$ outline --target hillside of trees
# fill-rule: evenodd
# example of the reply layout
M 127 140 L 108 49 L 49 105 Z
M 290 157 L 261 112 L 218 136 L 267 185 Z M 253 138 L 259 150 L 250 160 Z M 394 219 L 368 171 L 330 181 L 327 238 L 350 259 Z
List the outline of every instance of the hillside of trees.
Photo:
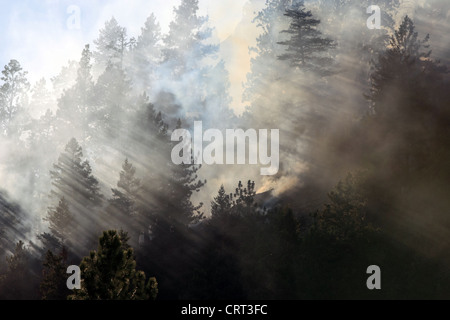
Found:
M 348 0 L 312 1 L 270 0 L 251 19 L 260 32 L 252 51 L 251 70 L 244 85 L 245 112 L 239 115 L 234 112 L 229 91 L 230 81 L 226 63 L 217 57 L 220 47 L 208 18 L 199 14 L 198 0 L 182 0 L 166 33 L 162 33 L 154 13 L 149 16 L 138 37 L 133 37 L 113 18 L 106 21 L 97 38 L 80 50 L 79 61 L 69 61 L 51 80 L 43 79 L 31 85 L 22 63 L 13 59 L 3 68 L 0 84 L 0 247 L 0 299 L 89 300 L 272 299 L 450 299 L 450 99 L 449 48 L 440 48 L 435 55 L 430 24 L 448 25 L 450 6 L 438 0 L 417 9 L 414 17 L 402 14 L 399 1 L 377 1 L 383 12 L 382 30 L 365 29 L 367 1 L 356 4 Z M 178 128 L 192 129 L 195 120 L 202 120 L 204 128 L 280 129 L 280 170 L 275 176 L 261 177 L 258 169 L 249 165 L 204 166 L 193 164 L 175 165 L 171 159 L 171 133 Z M 372 264 L 381 267 L 382 290 L 368 290 L 366 268 Z M 81 266 L 82 290 L 68 290 L 66 269 L 71 265 Z

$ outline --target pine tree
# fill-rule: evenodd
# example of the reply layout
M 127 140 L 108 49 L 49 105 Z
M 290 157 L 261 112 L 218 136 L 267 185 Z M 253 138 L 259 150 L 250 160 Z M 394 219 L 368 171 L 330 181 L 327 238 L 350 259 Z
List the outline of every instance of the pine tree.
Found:
M 53 90 L 53 95 L 57 100 L 63 95 L 65 90 L 74 86 L 76 82 L 78 69 L 79 69 L 79 61 L 70 60 L 66 65 L 62 67 L 58 75 L 52 78 L 51 79 Z
M 120 237 L 116 231 L 105 231 L 99 240 L 98 250 L 92 252 L 82 260 L 80 267 L 82 276 L 81 290 L 77 290 L 68 298 L 75 300 L 140 300 L 155 299 L 158 292 L 156 278 L 151 278 L 146 282 L 145 276 L 144 272 L 136 270 L 136 265 L 132 248 L 125 249 Z
M 72 138 L 66 146 L 64 151 L 60 156 L 57 162 L 53 165 L 53 169 L 50 173 L 53 188 L 51 192 L 51 198 L 61 199 L 64 197 L 67 202 L 74 217 L 73 225 L 77 227 L 72 232 L 71 242 L 76 245 L 82 241 L 76 240 L 81 230 L 86 241 L 90 241 L 92 237 L 96 236 L 98 222 L 98 217 L 95 211 L 102 203 L 103 196 L 101 195 L 98 181 L 92 174 L 92 170 L 88 161 L 83 159 L 82 149 L 79 145 L 76 139 Z M 65 234 L 65 230 L 57 230 L 58 234 Z M 55 227 L 61 228 L 63 226 L 55 223 Z M 61 217 L 66 217 L 69 215 L 65 214 Z
M 4 258 L 4 255 L 8 252 L 13 251 L 15 246 L 14 239 L 16 239 L 23 234 L 29 232 L 24 222 L 26 218 L 26 214 L 22 208 L 16 203 L 10 201 L 9 196 L 4 192 L 0 191 L 0 258 Z
M 200 16 L 198 0 L 183 0 L 178 7 L 174 8 L 174 19 L 169 26 L 169 33 L 163 38 L 162 49 L 162 62 L 157 71 L 158 79 L 162 82 L 170 82 L 169 88 L 163 88 L 177 99 L 183 101 L 182 110 L 172 118 L 175 122 L 177 118 L 188 116 L 194 119 L 202 119 L 206 125 L 217 127 L 227 126 L 227 123 L 232 123 L 234 114 L 229 107 L 231 100 L 229 93 L 229 79 L 224 62 L 218 59 L 219 41 L 212 36 L 213 29 L 209 27 L 208 16 Z M 171 115 L 170 105 L 163 105 L 167 110 L 160 108 L 170 117 Z M 161 97 L 165 92 L 154 92 Z M 205 112 L 212 116 L 204 117 Z
M 219 218 L 222 216 L 231 215 L 229 214 L 244 216 L 248 216 L 252 214 L 257 212 L 258 205 L 255 201 L 256 192 L 255 189 L 255 182 L 249 180 L 245 188 L 240 180 L 234 193 L 226 194 L 225 189 L 222 184 L 217 196 L 213 199 L 215 200 L 211 203 L 211 212 L 213 218 Z
M 122 167 L 123 170 L 120 173 L 120 178 L 117 184 L 119 189 L 112 189 L 113 195 L 112 200 L 111 198 L 110 203 L 115 207 L 123 214 L 129 217 L 136 214 L 136 204 L 135 204 L 138 199 L 139 193 L 141 186 L 140 179 L 136 178 L 135 177 L 136 170 L 130 162 L 126 159 Z
M 198 0 L 183 0 L 178 8 L 174 9 L 175 19 L 169 24 L 169 33 L 164 39 L 165 46 L 163 51 L 164 57 L 164 61 L 169 64 L 176 79 L 187 72 L 195 70 L 199 65 L 200 60 L 206 55 L 217 51 L 217 47 L 205 44 L 204 40 L 208 39 L 211 35 L 211 29 L 206 26 L 208 18 L 198 16 Z
M 96 50 L 94 53 L 94 57 L 102 72 L 110 63 L 122 70 L 125 54 L 130 44 L 130 42 L 128 38 L 126 29 L 120 26 L 114 17 L 105 23 L 104 28 L 100 30 L 100 36 L 93 42 L 96 46 Z
M 68 276 L 66 272 L 68 266 L 67 261 L 67 251 L 64 247 L 59 254 L 55 255 L 52 251 L 48 250 L 45 256 L 43 263 L 43 277 L 40 286 L 40 290 L 43 300 L 65 300 L 70 293 L 68 289 L 66 284 Z
M 278 59 L 284 52 L 285 47 L 278 42 L 287 39 L 287 34 L 281 32 L 289 27 L 290 19 L 285 15 L 286 11 L 296 5 L 300 1 L 282 0 L 266 1 L 265 7 L 257 13 L 253 21 L 260 30 L 260 34 L 256 40 L 256 46 L 250 49 L 254 54 L 251 60 L 251 68 L 244 87 L 243 100 L 246 104 L 246 111 L 241 119 L 255 127 L 266 128 L 279 128 L 282 122 L 284 128 L 290 127 L 291 122 L 297 128 L 303 122 L 299 119 L 303 116 L 298 114 L 299 106 L 303 104 L 302 85 L 292 81 L 301 79 L 287 61 Z M 294 139 L 298 139 L 298 134 L 293 138 L 290 130 L 283 130 L 282 135 L 291 143 Z M 281 145 L 282 150 L 287 150 L 291 147 Z
M 320 24 L 320 20 L 313 18 L 311 11 L 305 11 L 303 2 L 293 9 L 287 9 L 285 15 L 291 19 L 291 23 L 289 29 L 281 31 L 291 36 L 289 40 L 279 42 L 279 44 L 286 46 L 286 52 L 278 57 L 281 60 L 288 60 L 291 66 L 298 68 L 306 72 L 314 72 L 320 75 L 328 75 L 332 73 L 332 64 L 334 60 L 330 55 L 330 50 L 337 47 L 332 39 L 322 37 L 322 33 L 316 28 Z
M 32 146 L 40 146 L 40 148 L 45 148 L 49 152 L 54 148 L 53 141 L 54 135 L 57 128 L 55 124 L 56 117 L 53 112 L 48 108 L 45 113 L 38 120 L 33 122 L 31 127 L 31 131 L 29 139 Z
M 133 234 L 139 230 L 139 226 L 137 225 L 141 219 L 139 207 L 141 204 L 140 194 L 141 190 L 141 180 L 135 177 L 136 168 L 126 159 L 122 167 L 123 170 L 120 173 L 120 178 L 117 184 L 117 189 L 115 188 L 111 189 L 113 194 L 112 198 L 109 201 L 109 205 L 107 209 L 107 215 L 111 218 L 108 218 L 110 224 L 117 228 L 122 228 Z
M 29 84 L 27 78 L 27 72 L 23 70 L 20 64 L 17 60 L 11 60 L 4 68 L 1 79 L 4 83 L 0 88 L 0 115 L 2 130 L 4 135 L 8 136 L 12 134 L 17 133 L 15 128 L 11 128 L 10 126 L 15 118 L 21 111 L 22 102 L 24 95 L 29 88 Z
M 199 16 L 198 0 L 183 0 L 179 6 L 174 9 L 174 19 L 169 26 L 169 33 L 164 37 L 162 53 L 163 61 L 159 69 L 160 81 L 170 81 L 170 91 L 176 98 L 185 97 L 190 97 L 190 99 L 183 99 L 183 111 L 192 118 L 199 119 L 208 111 L 215 115 L 222 114 L 227 118 L 230 116 L 226 114 L 229 102 L 227 78 L 224 66 L 217 58 L 219 46 L 217 41 L 212 36 L 212 31 L 208 23 L 208 16 Z M 177 114 L 175 119 L 186 116 L 182 114 Z M 213 84 L 218 86 L 213 88 Z M 223 124 L 215 121 L 219 125 Z M 224 91 L 215 91 L 220 89 Z
M 146 161 L 137 163 L 142 180 L 139 188 L 136 206 L 139 209 L 137 219 L 139 226 L 132 231 L 146 233 L 153 222 L 157 212 L 162 212 L 162 208 L 165 208 L 166 192 L 166 182 L 168 179 L 168 173 L 165 169 L 171 166 L 168 164 L 170 153 L 170 142 L 167 134 L 168 126 L 164 121 L 162 113 L 156 110 L 153 104 L 148 102 L 148 98 L 144 94 L 142 103 L 140 104 L 132 118 L 132 123 L 136 130 L 131 130 L 125 143 L 125 147 L 124 154 L 132 155 L 134 159 L 146 159 Z M 124 192 L 120 188 L 117 190 Z
M 40 248 L 39 249 L 41 256 L 44 257 L 48 251 L 54 252 L 58 252 L 59 251 L 63 248 L 59 239 L 54 236 L 53 234 L 49 233 L 43 233 L 37 236 L 37 237 L 41 244 Z
M 288 68 L 285 62 L 278 59 L 278 56 L 283 53 L 284 47 L 278 43 L 283 35 L 281 31 L 286 29 L 289 25 L 289 19 L 283 14 L 293 5 L 299 1 L 285 0 L 277 0 L 275 1 L 266 1 L 266 6 L 259 12 L 253 20 L 261 32 L 256 41 L 256 47 L 249 48 L 255 55 L 251 60 L 251 71 L 247 76 L 243 98 L 243 101 L 250 103 L 256 107 L 258 106 L 265 107 L 264 99 L 267 95 L 282 78 L 287 75 Z M 272 103 L 266 108 L 268 109 L 273 107 Z
M 66 146 L 64 151 L 60 156 L 57 163 L 54 164 L 54 170 L 50 172 L 54 189 L 51 193 L 61 197 L 65 197 L 69 203 L 73 201 L 80 202 L 83 200 L 82 206 L 89 208 L 95 207 L 101 205 L 102 197 L 99 191 L 99 182 L 92 174 L 92 170 L 87 160 L 83 161 L 83 156 L 82 149 L 75 138 L 72 138 Z
M 33 273 L 32 264 L 31 266 L 32 258 L 31 253 L 23 241 L 19 241 L 16 245 L 15 249 L 12 255 L 7 258 L 7 270 L 5 275 L 0 278 L 0 298 L 10 300 L 26 300 L 35 298 L 34 287 L 37 283 L 37 277 Z
M 229 93 L 230 85 L 228 70 L 227 72 L 224 61 L 222 60 L 212 67 L 208 68 L 205 74 L 205 92 L 207 93 L 204 99 L 204 110 L 208 112 L 208 117 L 201 117 L 201 118 L 205 127 L 212 127 L 224 130 L 236 124 L 237 118 L 234 112 L 230 107 L 231 102 L 232 100 Z
M 354 241 L 364 236 L 368 233 L 375 230 L 367 220 L 367 198 L 364 193 L 364 189 L 361 181 L 362 175 L 360 174 L 356 176 L 348 174 L 345 180 L 339 182 L 333 191 L 328 194 L 329 199 L 329 203 L 324 206 L 323 210 L 319 211 L 315 216 L 315 222 L 313 232 L 317 232 L 323 236 L 329 237 L 338 242 L 349 242 Z
M 226 194 L 225 188 L 222 184 L 219 190 L 218 194 L 211 203 L 211 214 L 213 218 L 215 217 L 219 217 L 225 214 L 229 214 L 232 204 L 231 195 Z
M 428 44 L 429 34 L 420 40 L 412 20 L 407 15 L 398 29 L 391 38 L 389 47 L 379 55 L 378 61 L 374 64 L 371 76 L 371 88 L 368 97 L 370 110 L 366 119 L 373 130 L 379 131 L 382 137 L 383 145 L 375 141 L 370 142 L 374 151 L 384 149 L 389 142 L 389 156 L 385 155 L 387 167 L 383 170 L 397 177 L 396 182 L 400 182 L 405 186 L 406 181 L 411 177 L 411 173 L 421 171 L 438 158 L 430 157 L 432 148 L 439 154 L 446 154 L 436 150 L 445 150 L 447 142 L 441 138 L 445 136 L 445 122 L 448 117 L 446 102 L 448 98 L 445 79 L 446 67 L 442 66 L 431 58 L 431 51 Z
M 96 147 L 101 149 L 104 139 L 116 139 L 120 134 L 120 130 L 124 124 L 123 113 L 127 106 L 131 101 L 130 95 L 131 89 L 131 82 L 127 77 L 124 70 L 115 65 L 108 63 L 107 67 L 99 77 L 94 89 L 95 93 L 95 106 L 90 113 L 90 120 L 89 127 L 92 134 L 92 140 L 97 143 Z
M 62 197 L 59 202 L 58 206 L 55 208 L 49 208 L 48 215 L 44 220 L 49 221 L 49 228 L 52 234 L 62 243 L 63 243 L 70 238 L 72 232 L 75 227 L 74 222 L 74 218 L 72 214 L 69 209 L 69 205 L 65 198 L 66 197 Z
M 76 83 L 75 86 L 77 90 L 77 97 L 82 104 L 87 105 L 89 104 L 90 94 L 92 94 L 93 82 L 91 73 L 92 65 L 91 63 L 92 53 L 90 50 L 90 46 L 86 45 L 82 52 L 82 54 L 77 73 Z
M 157 69 L 162 60 L 162 37 L 160 25 L 156 20 L 156 16 L 152 13 L 147 19 L 143 28 L 141 28 L 141 33 L 138 38 L 136 45 L 132 52 L 132 61 L 128 67 L 131 69 L 130 75 L 134 76 L 134 90 L 138 92 L 150 92 L 151 87 L 158 78 Z
M 322 77 L 332 71 L 331 65 L 313 65 L 323 58 L 327 60 L 332 57 L 330 50 L 334 46 L 326 36 L 322 36 L 318 29 L 319 20 L 312 16 L 311 12 L 306 10 L 302 1 L 267 1 L 266 6 L 257 16 L 255 21 L 263 32 L 257 40 L 256 55 L 251 63 L 251 72 L 247 77 L 248 81 L 244 92 L 244 100 L 249 102 L 247 111 L 242 118 L 251 123 L 254 127 L 273 128 L 280 128 L 280 149 L 285 156 L 278 177 L 286 174 L 294 176 L 306 174 L 295 159 L 302 159 L 306 163 L 311 163 L 311 169 L 320 167 L 317 153 L 309 150 L 318 146 L 317 141 L 322 141 L 334 114 L 331 110 L 328 95 L 332 91 L 329 83 L 333 80 Z M 306 66 L 300 67 L 298 58 L 301 52 L 305 53 L 308 51 L 296 48 L 307 44 L 309 52 L 305 59 Z M 304 40 L 299 33 L 306 29 Z M 294 197 L 296 201 L 302 201 L 302 198 Z M 316 46 L 314 40 L 322 46 Z M 297 21 L 293 18 L 298 15 Z M 313 48 L 319 51 L 312 52 Z
M 388 87 L 393 85 L 400 87 L 414 95 L 419 90 L 419 86 L 424 84 L 423 80 L 427 77 L 432 76 L 436 71 L 440 71 L 437 64 L 430 59 L 431 51 L 428 44 L 429 39 L 429 35 L 420 41 L 413 22 L 407 15 L 399 28 L 391 37 L 390 42 L 390 47 L 384 52 L 379 55 L 378 62 L 374 65 L 374 69 L 371 75 L 371 90 L 368 98 L 371 103 L 371 111 L 382 116 L 389 113 L 401 111 L 396 108 L 386 108 L 388 104 L 378 103 L 385 98 L 384 94 L 389 93 Z M 398 104 L 398 107 L 403 106 L 408 104 Z M 415 87 L 416 90 L 410 90 Z
M 195 206 L 190 199 L 194 192 L 199 192 L 202 187 L 206 184 L 206 180 L 200 180 L 197 173 L 201 169 L 201 165 L 190 164 L 174 165 L 170 160 L 169 165 L 170 174 L 165 183 L 164 190 L 166 197 L 164 200 L 165 204 L 163 210 L 163 218 L 172 230 L 181 230 L 187 227 L 191 224 L 196 223 L 202 219 L 204 214 L 199 211 L 203 206 L 203 202 Z M 182 126 L 181 120 L 178 120 L 177 129 L 181 128 Z M 174 145 L 172 143 L 168 145 Z
M 136 48 L 145 50 L 149 53 L 154 54 L 156 53 L 152 52 L 156 49 L 158 44 L 161 40 L 161 29 L 159 24 L 156 20 L 156 16 L 152 13 L 147 19 L 145 23 L 143 28 L 141 28 L 141 34 L 137 40 Z M 157 55 L 154 57 L 158 57 Z
M 40 112 L 50 110 L 53 106 L 55 102 L 52 97 L 50 92 L 47 88 L 47 83 L 44 77 L 35 84 L 32 90 L 32 95 L 30 104 L 33 109 L 33 115 L 37 115 L 42 116 L 36 112 Z
M 91 130 L 92 115 L 97 112 L 94 102 L 94 84 L 91 72 L 92 67 L 91 62 L 91 58 L 92 54 L 89 45 L 86 45 L 82 52 L 82 56 L 79 63 L 75 85 L 64 92 L 58 102 L 58 106 L 57 115 L 61 127 L 71 127 L 73 131 L 81 129 L 82 141 L 83 143 L 91 137 Z
M 96 100 L 97 104 L 101 107 L 106 108 L 116 105 L 122 107 L 126 101 L 126 99 L 131 89 L 130 86 L 130 81 L 127 79 L 124 71 L 113 64 L 109 63 L 104 72 L 100 76 L 96 84 L 95 88 L 96 96 Z

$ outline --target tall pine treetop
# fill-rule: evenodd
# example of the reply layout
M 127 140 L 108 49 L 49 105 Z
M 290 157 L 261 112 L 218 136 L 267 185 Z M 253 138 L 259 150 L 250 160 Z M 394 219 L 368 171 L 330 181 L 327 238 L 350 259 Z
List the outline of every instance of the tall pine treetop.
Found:
M 11 128 L 11 123 L 16 117 L 21 110 L 22 99 L 29 88 L 29 83 L 26 77 L 27 76 L 27 72 L 23 70 L 20 64 L 17 60 L 11 60 L 4 68 L 1 79 L 4 83 L 0 86 L 0 120 L 4 135 L 10 135 L 16 132 L 15 128 Z
M 110 63 L 119 67 L 122 68 L 124 55 L 132 42 L 128 40 L 126 28 L 121 27 L 116 20 L 113 16 L 109 21 L 106 22 L 104 28 L 100 30 L 99 38 L 93 41 L 96 46 L 96 50 L 94 53 L 94 57 L 96 61 L 100 66 L 103 69 Z
M 203 59 L 206 55 L 217 52 L 218 47 L 213 45 L 207 45 L 203 41 L 211 37 L 212 29 L 207 26 L 208 17 L 203 17 L 198 15 L 198 0 L 182 0 L 180 6 L 174 9 L 175 19 L 169 24 L 169 33 L 164 39 L 165 48 L 164 51 L 164 60 L 170 64 L 174 71 L 174 74 L 178 76 L 189 70 L 195 70 L 199 65 L 199 61 Z
M 161 41 L 161 29 L 160 25 L 157 21 L 155 15 L 152 13 L 147 19 L 145 23 L 143 28 L 141 28 L 141 33 L 137 41 L 137 48 L 140 49 L 154 46 Z
M 70 202 L 78 202 L 78 207 L 81 203 L 86 207 L 97 206 L 101 204 L 102 198 L 100 193 L 99 182 L 92 174 L 92 170 L 88 161 L 83 159 L 82 149 L 75 138 L 72 138 L 66 146 L 65 151 L 60 156 L 57 163 L 54 164 L 54 170 L 50 172 L 54 189 L 52 193 L 56 195 L 60 198 L 64 197 Z
M 331 39 L 322 37 L 322 33 L 317 28 L 321 21 L 314 18 L 311 11 L 307 11 L 301 2 L 295 9 L 287 9 L 285 15 L 292 20 L 288 29 L 281 31 L 290 35 L 290 40 L 278 42 L 286 47 L 286 52 L 278 57 L 281 60 L 288 60 L 292 66 L 296 67 L 304 71 L 309 71 L 317 73 L 320 75 L 327 75 L 332 73 L 331 67 L 333 60 L 329 54 L 330 50 L 336 47 L 335 42 Z
M 428 33 L 423 40 L 418 40 L 418 32 L 415 31 L 415 27 L 413 21 L 407 16 L 405 16 L 398 30 L 395 31 L 390 40 L 390 50 L 392 50 L 397 54 L 401 55 L 406 58 L 418 59 L 423 58 L 428 58 L 431 54 L 431 50 L 427 51 L 422 51 L 422 49 L 428 49 L 429 47 L 428 42 L 430 37 Z

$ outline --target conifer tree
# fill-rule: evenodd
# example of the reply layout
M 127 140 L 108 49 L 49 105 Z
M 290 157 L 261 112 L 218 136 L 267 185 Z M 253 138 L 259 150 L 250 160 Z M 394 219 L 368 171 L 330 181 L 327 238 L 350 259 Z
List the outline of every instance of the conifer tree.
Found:
M 421 41 L 418 37 L 418 33 L 415 29 L 414 23 L 407 15 L 403 20 L 400 26 L 391 37 L 389 49 L 379 55 L 378 61 L 374 65 L 374 69 L 371 75 L 371 89 L 368 97 L 371 104 L 371 111 L 381 116 L 400 111 L 398 107 L 409 105 L 406 103 L 397 104 L 397 108 L 386 108 L 388 104 L 379 102 L 386 98 L 386 94 L 390 94 L 389 87 L 394 85 L 407 94 L 409 93 L 413 95 L 422 91 L 420 87 L 427 83 L 426 79 L 435 74 L 443 71 L 434 61 L 430 59 L 431 53 L 429 49 L 429 35 L 426 35 Z M 413 85 L 416 90 L 411 90 Z
M 54 254 L 52 251 L 48 250 L 45 256 L 43 264 L 43 278 L 40 285 L 40 291 L 42 296 L 42 300 L 65 300 L 71 292 L 67 287 L 67 280 L 68 274 L 66 273 L 68 265 L 67 260 L 67 251 L 64 246 L 59 254 Z
M 26 213 L 21 206 L 16 203 L 11 201 L 9 195 L 4 192 L 5 191 L 0 191 L 0 258 L 3 259 L 6 253 L 13 251 L 16 245 L 15 241 L 23 234 L 29 232 L 28 226 L 27 228 L 24 222 L 27 217 Z
M 125 102 L 127 97 L 130 90 L 130 83 L 127 79 L 124 71 L 109 63 L 106 68 L 104 72 L 100 76 L 97 82 L 95 87 L 96 97 L 96 103 L 100 106 L 98 107 L 107 108 L 116 105 L 122 107 Z
M 20 64 L 17 60 L 11 60 L 4 68 L 1 79 L 3 83 L 0 88 L 0 118 L 3 134 L 7 136 L 17 133 L 15 128 L 11 128 L 10 125 L 12 125 L 15 118 L 22 110 L 23 100 L 24 95 L 29 88 L 29 84 L 26 77 L 28 72 L 24 71 Z
M 110 63 L 122 70 L 125 55 L 130 43 L 127 34 L 126 28 L 121 27 L 113 16 L 109 21 L 106 22 L 104 28 L 100 30 L 99 38 L 93 41 L 96 46 L 96 50 L 94 53 L 94 57 L 102 72 Z
M 362 183 L 362 174 L 355 176 L 349 173 L 345 179 L 339 182 L 333 191 L 328 194 L 329 202 L 315 216 L 315 224 L 312 230 L 322 236 L 329 237 L 337 242 L 350 242 L 362 237 L 375 230 L 367 220 L 367 200 Z
M 249 180 L 245 188 L 240 180 L 234 193 L 227 194 L 223 185 L 220 187 L 218 194 L 214 199 L 211 204 L 211 212 L 213 218 L 218 218 L 232 214 L 232 215 L 236 215 L 245 216 L 257 212 L 257 204 L 255 201 L 256 192 L 255 189 L 255 182 Z
M 76 82 L 77 74 L 79 66 L 79 61 L 71 60 L 66 65 L 62 67 L 60 73 L 55 76 L 51 79 L 53 90 L 53 95 L 58 101 L 63 94 L 65 90 L 74 86 Z
M 169 24 L 169 33 L 164 39 L 165 46 L 163 51 L 164 55 L 164 59 L 173 69 L 173 73 L 176 78 L 187 72 L 194 70 L 198 66 L 201 59 L 206 55 L 217 50 L 215 46 L 207 45 L 203 42 L 211 36 L 211 29 L 206 27 L 207 17 L 198 16 L 198 0 L 183 0 L 179 6 L 174 9 L 175 19 Z
M 203 202 L 195 206 L 190 199 L 194 192 L 199 192 L 202 187 L 206 184 L 206 180 L 199 179 L 198 172 L 201 168 L 201 165 L 191 164 L 174 165 L 170 160 L 169 165 L 170 174 L 165 182 L 163 194 L 166 195 L 164 202 L 165 202 L 162 212 L 162 217 L 171 229 L 179 230 L 184 228 L 203 219 L 203 213 L 199 211 L 203 206 Z M 182 128 L 182 123 L 180 119 L 177 124 L 177 129 Z M 169 143 L 168 145 L 173 145 L 173 143 Z
M 156 278 L 149 278 L 147 282 L 144 272 L 136 270 L 136 264 L 132 248 L 125 249 L 120 236 L 116 231 L 105 231 L 99 240 L 98 250 L 92 252 L 82 260 L 80 267 L 82 276 L 81 289 L 76 291 L 68 299 L 79 300 L 142 300 L 155 299 L 158 292 Z
M 48 110 L 53 107 L 53 104 L 57 102 L 54 101 L 50 91 L 47 88 L 47 83 L 44 77 L 36 83 L 31 91 L 32 93 L 31 100 L 30 104 L 35 112 L 40 111 L 40 112 Z
M 109 199 L 109 205 L 106 210 L 108 225 L 118 229 L 120 228 L 125 230 L 133 236 L 133 240 L 137 240 L 142 227 L 142 222 L 145 226 L 145 221 L 141 214 L 142 205 L 141 192 L 142 191 L 141 180 L 135 177 L 136 168 L 126 159 L 122 167 L 119 180 L 116 188 L 111 189 L 113 194 L 111 199 Z
M 230 99 L 228 93 L 227 73 L 222 62 L 217 60 L 217 55 L 219 47 L 218 42 L 212 36 L 212 30 L 208 23 L 208 16 L 200 16 L 198 0 L 183 0 L 178 7 L 174 8 L 174 19 L 169 26 L 169 32 L 163 39 L 163 47 L 162 52 L 163 60 L 159 70 L 163 81 L 170 81 L 170 91 L 178 98 L 191 96 L 191 99 L 183 99 L 183 110 L 189 117 L 199 119 L 205 112 L 209 112 L 213 115 L 223 115 L 223 120 L 230 120 L 229 109 Z M 214 126 L 219 126 L 223 123 L 216 118 Z M 186 117 L 182 114 L 178 114 L 175 118 Z
M 114 196 L 110 199 L 110 203 L 116 211 L 124 216 L 129 217 L 135 216 L 137 213 L 137 209 L 136 202 L 138 201 L 139 193 L 141 188 L 141 184 L 140 179 L 135 177 L 136 170 L 134 166 L 126 159 L 122 167 L 123 170 L 120 173 L 120 178 L 117 184 L 118 189 L 112 189 L 113 195 Z
M 218 194 L 211 203 L 211 213 L 213 218 L 215 217 L 219 217 L 222 215 L 229 213 L 230 210 L 232 205 L 231 200 L 231 195 L 226 194 L 225 188 L 222 184 L 219 190 Z
M 33 291 L 37 285 L 37 276 L 33 274 L 32 263 L 32 256 L 30 250 L 23 241 L 19 241 L 16 245 L 13 254 L 6 258 L 7 262 L 7 271 L 0 279 L 0 299 L 15 300 L 21 300 L 34 299 L 36 295 Z
M 95 114 L 97 109 L 94 103 L 94 84 L 91 71 L 92 67 L 91 60 L 92 54 L 90 50 L 90 46 L 86 45 L 82 52 L 82 56 L 79 62 L 75 84 L 67 90 L 66 89 L 58 102 L 57 116 L 61 127 L 66 127 L 68 126 L 77 131 L 81 129 L 82 143 L 89 139 L 91 135 L 91 128 L 90 124 L 92 120 L 92 114 Z
M 141 28 L 141 33 L 138 38 L 136 45 L 132 50 L 130 67 L 129 65 L 127 69 L 131 69 L 130 75 L 134 76 L 134 90 L 138 92 L 150 92 L 151 87 L 158 78 L 157 69 L 162 60 L 162 37 L 160 25 L 156 20 L 156 16 L 152 13 L 147 19 L 143 28 Z
M 81 245 L 90 243 L 97 235 L 99 224 L 99 218 L 96 211 L 102 204 L 103 198 L 100 192 L 99 181 L 93 176 L 91 167 L 88 161 L 83 159 L 82 149 L 79 145 L 76 139 L 72 138 L 66 146 L 64 152 L 62 153 L 50 172 L 53 187 L 51 193 L 51 197 L 55 200 L 65 199 L 73 216 L 73 225 L 75 229 L 72 230 L 70 240 L 73 245 Z M 49 220 L 58 229 L 63 227 L 62 223 L 70 221 L 65 205 L 58 214 L 50 214 Z M 67 225 L 64 229 L 55 231 L 60 235 L 67 234 Z M 52 221 L 57 216 L 64 217 L 63 221 Z M 84 243 L 79 238 L 80 233 L 83 235 Z M 51 206 L 49 211 L 52 212 Z
M 75 228 L 74 221 L 74 217 L 70 211 L 68 202 L 66 201 L 65 197 L 62 197 L 59 202 L 58 206 L 55 208 L 49 208 L 48 214 L 45 220 L 49 222 L 49 228 L 52 234 L 62 243 L 69 239 L 73 229 Z
M 131 83 L 124 70 L 109 62 L 104 71 L 99 77 L 94 87 L 95 93 L 95 106 L 90 113 L 89 126 L 92 136 L 91 140 L 95 141 L 96 148 L 101 148 L 104 139 L 116 139 L 120 134 L 120 130 L 124 124 L 123 113 L 126 109 L 126 107 L 132 100 L 130 96 L 131 88 Z
M 276 0 L 266 2 L 266 6 L 256 15 L 253 21 L 261 31 L 261 33 L 256 40 L 256 46 L 250 49 L 256 54 L 251 60 L 251 71 L 247 76 L 243 98 L 243 101 L 250 103 L 256 107 L 260 106 L 265 107 L 264 99 L 269 91 L 287 74 L 288 69 L 285 62 L 278 59 L 278 56 L 284 53 L 284 46 L 280 45 L 280 38 L 285 36 L 280 32 L 289 27 L 289 18 L 285 16 L 286 10 L 292 7 L 292 0 Z M 271 103 L 269 108 L 273 107 Z M 294 4 L 298 2 L 294 0 Z
M 83 159 L 83 154 L 82 149 L 75 138 L 72 138 L 66 146 L 64 151 L 60 156 L 57 163 L 53 165 L 54 169 L 51 173 L 53 189 L 51 193 L 60 197 L 65 197 L 68 202 L 76 202 L 75 208 L 81 205 L 87 208 L 95 207 L 100 205 L 102 201 L 102 196 L 99 190 L 99 182 L 92 174 L 92 170 L 88 161 Z
M 291 21 L 289 29 L 281 31 L 290 35 L 290 40 L 278 42 L 282 45 L 286 47 L 286 52 L 278 57 L 281 60 L 288 60 L 291 66 L 298 68 L 306 72 L 314 72 L 323 75 L 328 75 L 332 73 L 331 66 L 334 60 L 329 54 L 331 49 L 335 48 L 334 41 L 328 38 L 324 38 L 321 32 L 316 28 L 320 24 L 320 20 L 313 18 L 311 11 L 306 11 L 302 2 L 295 8 L 286 10 L 285 16 L 289 17 Z

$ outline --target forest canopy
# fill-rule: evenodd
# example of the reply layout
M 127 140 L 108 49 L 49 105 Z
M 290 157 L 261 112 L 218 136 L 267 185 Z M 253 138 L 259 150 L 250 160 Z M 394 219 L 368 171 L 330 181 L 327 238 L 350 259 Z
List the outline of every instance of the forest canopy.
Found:
M 368 1 L 330 0 L 287 0 L 247 1 L 241 21 L 228 39 L 219 39 L 209 17 L 201 13 L 199 0 L 182 0 L 173 9 L 172 22 L 162 28 L 157 14 L 151 12 L 137 34 L 133 34 L 113 16 L 103 23 L 95 38 L 79 48 L 78 61 L 67 61 L 58 74 L 32 82 L 25 62 L 11 57 L 1 72 L 0 91 L 0 266 L 0 299 L 88 300 L 267 299 L 450 299 L 450 241 L 450 90 L 450 40 L 448 36 L 450 5 L 447 1 L 375 1 L 382 13 L 379 30 L 366 28 Z M 259 165 L 252 165 L 247 151 L 244 164 L 222 165 L 197 164 L 193 153 L 187 162 L 175 165 L 170 156 L 178 142 L 170 139 L 175 130 L 193 130 L 195 121 L 201 121 L 205 129 L 279 130 L 279 169 L 273 176 L 261 176 Z M 251 28 L 257 31 L 251 42 L 244 45 L 250 50 L 249 67 L 239 98 L 246 107 L 241 113 L 236 106 L 234 67 L 230 57 L 236 38 Z M 368 290 L 366 267 L 379 265 L 383 273 L 383 290 Z M 81 290 L 67 289 L 67 266 L 81 267 Z

